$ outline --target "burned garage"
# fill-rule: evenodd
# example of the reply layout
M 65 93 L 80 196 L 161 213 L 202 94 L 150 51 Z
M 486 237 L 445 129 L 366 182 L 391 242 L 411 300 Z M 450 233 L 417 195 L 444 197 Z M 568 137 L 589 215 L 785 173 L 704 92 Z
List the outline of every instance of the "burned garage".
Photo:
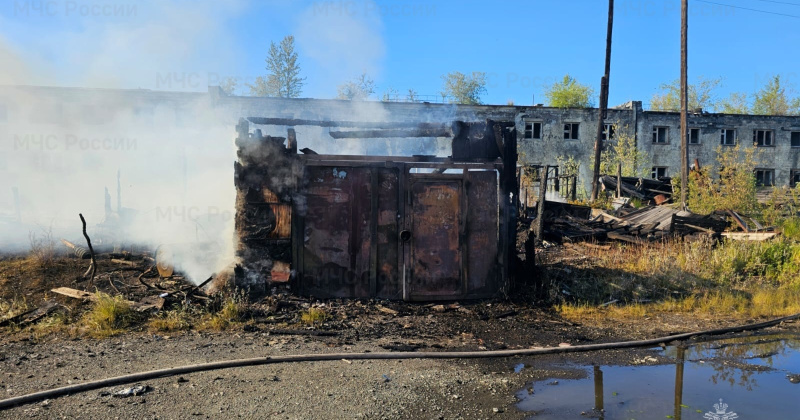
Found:
M 512 279 L 517 200 L 516 135 L 513 122 L 491 121 L 471 122 L 455 121 L 445 124 L 291 120 L 252 117 L 237 124 L 238 161 L 235 170 L 237 255 L 242 262 L 237 273 L 237 285 L 261 293 L 273 282 L 289 281 L 296 292 L 317 297 L 377 298 L 412 301 L 471 299 L 494 297 L 507 293 Z M 318 154 L 310 149 L 297 150 L 298 139 L 294 127 L 304 125 L 328 127 L 327 133 L 334 138 L 348 138 L 366 142 L 389 137 L 412 143 L 423 137 L 446 138 L 450 143 L 450 155 L 444 158 L 431 155 L 393 156 Z M 285 138 L 262 134 L 261 126 L 287 126 Z

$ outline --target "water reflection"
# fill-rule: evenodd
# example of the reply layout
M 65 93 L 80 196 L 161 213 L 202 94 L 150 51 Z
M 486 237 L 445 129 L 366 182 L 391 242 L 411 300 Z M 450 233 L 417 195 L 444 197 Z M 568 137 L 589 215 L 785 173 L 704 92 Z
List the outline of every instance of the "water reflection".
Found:
M 797 409 L 786 401 L 796 401 L 800 386 L 791 381 L 800 371 L 800 337 L 794 335 L 754 336 L 732 339 L 691 343 L 687 346 L 667 347 L 660 353 L 674 360 L 674 364 L 651 366 L 593 366 L 587 373 L 593 381 L 584 380 L 536 381 L 517 394 L 520 409 L 531 413 L 533 419 L 598 418 L 605 420 L 658 418 L 693 419 L 712 418 L 721 411 L 736 412 L 739 418 L 788 418 L 797 416 Z

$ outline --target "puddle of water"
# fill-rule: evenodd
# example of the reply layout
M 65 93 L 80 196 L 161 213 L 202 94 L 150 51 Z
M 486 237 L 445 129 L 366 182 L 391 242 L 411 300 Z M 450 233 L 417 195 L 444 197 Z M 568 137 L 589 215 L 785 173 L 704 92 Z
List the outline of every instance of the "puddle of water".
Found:
M 675 360 L 673 364 L 653 366 L 595 366 L 586 368 L 588 378 L 577 380 L 546 380 L 533 382 L 517 393 L 518 408 L 531 414 L 531 419 L 583 419 L 590 417 L 608 420 L 623 419 L 727 419 L 800 418 L 797 400 L 800 394 L 800 377 L 791 376 L 800 374 L 800 337 L 793 335 L 748 336 L 747 337 L 692 344 L 687 348 L 668 347 L 660 353 Z M 515 372 L 521 371 L 525 364 L 515 365 Z

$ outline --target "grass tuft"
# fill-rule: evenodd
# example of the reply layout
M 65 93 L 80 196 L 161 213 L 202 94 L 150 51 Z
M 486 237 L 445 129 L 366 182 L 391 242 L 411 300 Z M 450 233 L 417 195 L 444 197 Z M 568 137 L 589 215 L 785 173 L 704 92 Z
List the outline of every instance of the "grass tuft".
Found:
M 318 325 L 323 323 L 330 316 L 321 308 L 313 307 L 301 313 L 301 321 L 308 325 Z
M 160 313 L 148 321 L 148 330 L 152 332 L 170 332 L 187 330 L 191 328 L 193 319 L 190 312 L 181 307 L 176 307 L 176 308 Z
M 96 293 L 97 300 L 91 310 L 84 315 L 82 324 L 86 327 L 88 334 L 96 338 L 106 338 L 121 333 L 134 321 L 135 313 L 130 306 L 122 296 L 113 296 L 100 292 Z

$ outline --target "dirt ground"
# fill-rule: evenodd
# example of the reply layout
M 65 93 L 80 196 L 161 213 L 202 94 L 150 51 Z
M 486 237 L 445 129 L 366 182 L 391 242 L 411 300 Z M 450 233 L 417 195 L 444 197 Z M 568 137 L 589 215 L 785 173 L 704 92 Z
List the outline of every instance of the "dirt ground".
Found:
M 41 337 L 28 330 L 3 329 L 0 343 L 0 399 L 123 374 L 206 362 L 277 355 L 353 352 L 489 350 L 598 343 L 657 337 L 676 333 L 734 325 L 734 321 L 673 315 L 660 315 L 618 323 L 591 324 L 567 321 L 522 292 L 508 299 L 438 305 L 364 300 L 332 300 L 321 302 L 285 295 L 271 298 L 271 314 L 255 311 L 249 321 L 224 332 L 151 333 L 143 326 L 114 337 L 102 340 L 58 334 Z M 650 363 L 665 363 L 654 350 L 643 349 L 543 356 L 487 359 L 374 361 L 347 360 L 292 363 L 211 371 L 146 381 L 147 393 L 120 399 L 112 394 L 131 385 L 115 386 L 0 411 L 0 418 L 38 417 L 43 418 L 267 418 L 300 419 L 312 418 L 439 419 L 524 418 L 531 415 L 517 410 L 515 393 L 534 379 L 584 377 L 584 371 L 573 366 L 596 364 L 630 364 L 646 355 L 656 356 Z M 86 269 L 86 261 L 61 257 L 47 272 L 18 257 L 0 260 L 0 299 L 24 298 L 33 307 L 45 299 L 56 300 L 77 313 L 89 305 L 72 299 L 47 293 L 51 287 L 83 287 L 73 281 Z M 100 272 L 123 277 L 115 286 L 124 292 L 140 272 L 123 270 L 111 261 L 99 261 Z M 331 318 L 313 328 L 299 323 L 299 312 L 313 305 L 324 308 Z M 95 285 L 111 290 L 110 282 L 102 278 Z M 521 363 L 532 367 L 515 374 L 514 366 Z

